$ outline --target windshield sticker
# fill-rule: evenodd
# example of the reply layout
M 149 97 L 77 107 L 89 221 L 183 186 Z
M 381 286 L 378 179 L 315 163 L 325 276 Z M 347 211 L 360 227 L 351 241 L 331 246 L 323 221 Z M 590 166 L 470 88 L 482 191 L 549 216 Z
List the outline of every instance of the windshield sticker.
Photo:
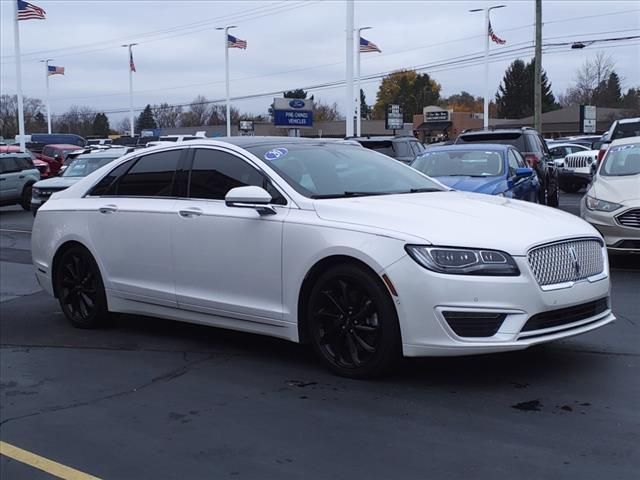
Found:
M 611 150 L 612 152 L 616 152 L 632 148 L 636 147 L 638 145 L 631 144 L 627 144 L 629 145 L 624 145 L 612 147 Z
M 269 161 L 273 161 L 281 158 L 287 155 L 288 153 L 288 149 L 283 147 L 279 147 L 268 151 L 264 154 L 264 159 Z

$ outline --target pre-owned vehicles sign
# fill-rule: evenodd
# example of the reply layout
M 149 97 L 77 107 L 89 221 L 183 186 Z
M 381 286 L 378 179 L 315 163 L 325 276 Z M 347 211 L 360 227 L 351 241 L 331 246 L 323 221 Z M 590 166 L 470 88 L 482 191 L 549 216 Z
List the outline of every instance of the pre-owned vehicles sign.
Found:
M 273 105 L 273 112 L 274 124 L 276 127 L 295 128 L 307 128 L 313 126 L 313 100 L 299 99 L 275 98 Z

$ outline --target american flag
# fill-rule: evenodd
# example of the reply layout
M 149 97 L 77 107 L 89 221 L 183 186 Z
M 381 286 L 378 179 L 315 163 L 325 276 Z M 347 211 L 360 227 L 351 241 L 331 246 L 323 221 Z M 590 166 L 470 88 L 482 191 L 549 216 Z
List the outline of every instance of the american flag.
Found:
M 64 67 L 54 66 L 49 65 L 48 68 L 48 74 L 49 76 L 59 74 L 64 75 L 65 69 Z
M 364 53 L 369 52 L 377 52 L 381 53 L 381 51 L 377 45 L 361 37 L 360 38 L 360 52 Z
M 228 35 L 227 44 L 228 48 L 235 48 L 246 49 L 247 47 L 247 42 L 244 40 L 239 39 L 231 35 Z
M 22 0 L 17 0 L 18 9 L 17 20 L 41 19 L 45 19 L 45 10 L 39 7 Z
M 131 50 L 129 51 L 130 55 L 130 62 L 129 60 L 130 69 L 132 72 L 136 72 L 136 69 L 135 64 L 133 58 L 132 52 Z
M 490 21 L 489 20 L 488 34 L 491 40 L 497 44 L 501 45 L 506 43 L 506 41 L 498 37 L 494 32 L 491 25 Z

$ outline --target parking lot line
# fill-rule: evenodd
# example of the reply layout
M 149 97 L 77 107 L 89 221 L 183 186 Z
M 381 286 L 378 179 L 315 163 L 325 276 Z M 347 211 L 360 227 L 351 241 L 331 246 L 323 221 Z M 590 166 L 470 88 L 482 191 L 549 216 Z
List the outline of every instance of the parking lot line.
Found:
M 37 469 L 41 470 L 55 477 L 67 480 L 100 480 L 99 478 L 85 473 L 30 452 L 2 441 L 0 441 L 0 454 L 8 457 Z

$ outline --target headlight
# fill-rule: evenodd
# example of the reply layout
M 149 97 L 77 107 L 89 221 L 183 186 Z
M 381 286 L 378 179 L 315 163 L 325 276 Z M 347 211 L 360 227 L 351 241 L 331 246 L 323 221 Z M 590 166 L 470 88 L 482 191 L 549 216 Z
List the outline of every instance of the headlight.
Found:
M 616 210 L 622 207 L 622 205 L 615 203 L 602 200 L 586 195 L 586 207 L 590 210 L 600 211 L 605 212 L 611 212 Z
M 408 254 L 418 263 L 425 268 L 439 273 L 473 275 L 494 276 L 518 276 L 520 273 L 514 260 L 509 254 L 494 250 L 488 250 L 442 247 L 435 247 L 415 245 L 406 245 L 405 248 Z
M 38 188 L 34 188 L 33 186 L 32 191 L 32 197 L 34 197 L 36 198 L 40 196 L 40 190 Z

